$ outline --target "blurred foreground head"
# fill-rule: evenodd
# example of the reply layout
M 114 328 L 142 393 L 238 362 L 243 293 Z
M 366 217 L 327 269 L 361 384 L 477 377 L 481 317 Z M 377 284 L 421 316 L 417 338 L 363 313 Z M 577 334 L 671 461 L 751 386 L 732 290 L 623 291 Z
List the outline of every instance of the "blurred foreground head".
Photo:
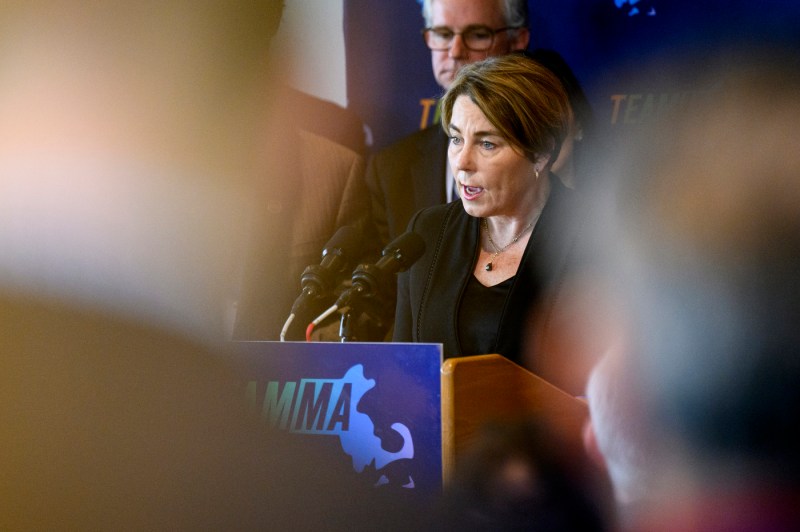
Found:
M 280 19 L 282 2 L 255 2 L 232 8 L 218 2 L 131 3 L 116 1 L 98 3 L 12 0 L 0 6 L 0 249 L 0 289 L 68 300 L 209 337 L 221 334 L 222 297 L 230 288 L 243 232 L 243 215 L 260 157 L 255 133 L 267 109 L 268 45 Z
M 278 23 L 280 2 L 251 2 L 245 7 L 206 1 L 134 2 L 10 1 L 0 4 L 0 366 L 0 497 L 3 501 L 0 523 L 2 529 L 211 529 L 256 528 L 306 519 L 304 495 L 315 497 L 308 485 L 288 481 L 300 475 L 274 441 L 268 447 L 261 427 L 243 411 L 243 395 L 216 347 L 223 338 L 223 298 L 232 283 L 256 159 L 254 131 L 262 125 L 268 42 Z
M 596 190 L 600 215 L 590 238 L 603 267 L 597 270 L 620 306 L 623 319 L 620 335 L 612 341 L 614 361 L 597 367 L 589 387 L 589 397 L 599 448 L 617 469 L 616 480 L 630 483 L 622 488 L 631 497 L 658 499 L 663 507 L 711 497 L 718 505 L 708 505 L 709 516 L 724 506 L 724 494 L 746 493 L 737 511 L 748 511 L 767 485 L 773 494 L 799 493 L 800 469 L 795 435 L 800 424 L 800 204 L 800 137 L 794 132 L 800 111 L 800 80 L 796 56 L 789 60 L 777 51 L 765 56 L 750 51 L 722 59 L 699 78 L 709 89 L 703 101 L 626 145 L 607 160 L 603 189 Z M 644 475 L 623 469 L 648 467 Z
M 597 490 L 568 446 L 541 421 L 531 418 L 515 421 L 491 422 L 484 425 L 476 432 L 475 437 L 459 460 L 453 477 L 446 486 L 442 503 L 442 528 L 449 530 L 532 530 L 555 531 L 565 530 L 600 531 L 607 530 L 602 499 Z

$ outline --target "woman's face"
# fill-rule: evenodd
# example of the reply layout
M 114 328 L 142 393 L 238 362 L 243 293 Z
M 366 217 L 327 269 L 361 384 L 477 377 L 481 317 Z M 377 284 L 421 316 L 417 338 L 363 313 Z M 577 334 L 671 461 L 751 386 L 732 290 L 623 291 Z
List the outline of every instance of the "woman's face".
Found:
M 538 184 L 547 177 L 542 169 L 543 161 L 536 165 L 523 155 L 501 136 L 479 108 L 468 96 L 461 95 L 455 101 L 449 126 L 449 137 L 448 158 L 466 213 L 476 217 L 503 216 L 528 216 L 535 200 Z M 535 170 L 538 166 L 541 175 L 537 181 Z

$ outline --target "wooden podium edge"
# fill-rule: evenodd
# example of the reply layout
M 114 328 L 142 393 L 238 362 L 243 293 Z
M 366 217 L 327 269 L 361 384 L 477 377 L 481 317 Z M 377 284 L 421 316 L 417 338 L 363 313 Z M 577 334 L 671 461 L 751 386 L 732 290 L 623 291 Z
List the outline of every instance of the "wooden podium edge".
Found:
M 465 433 L 491 419 L 537 415 L 554 419 L 561 428 L 569 433 L 570 438 L 579 438 L 582 425 L 588 417 L 588 404 L 562 390 L 499 354 L 486 354 L 474 356 L 450 358 L 444 361 L 441 367 L 442 476 L 446 485 L 455 470 L 457 454 L 469 440 Z M 465 408 L 467 401 L 474 401 L 476 393 L 481 400 L 481 408 L 473 410 Z M 464 395 L 463 400 L 459 399 L 459 392 Z M 513 398 L 504 402 L 503 398 Z

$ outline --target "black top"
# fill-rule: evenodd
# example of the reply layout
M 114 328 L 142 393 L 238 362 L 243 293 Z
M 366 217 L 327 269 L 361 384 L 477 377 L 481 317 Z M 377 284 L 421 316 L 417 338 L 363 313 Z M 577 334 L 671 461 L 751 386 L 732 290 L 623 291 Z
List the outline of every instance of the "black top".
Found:
M 526 332 L 528 309 L 544 300 L 553 290 L 557 290 L 564 276 L 568 255 L 576 236 L 574 195 L 553 176 L 549 199 L 530 237 L 515 277 L 511 281 L 500 308 L 499 319 L 491 318 L 496 328 L 481 344 L 477 353 L 469 346 L 462 345 L 459 331 L 463 330 L 459 311 L 480 250 L 480 219 L 467 215 L 460 201 L 421 210 L 412 219 L 408 227 L 422 236 L 426 246 L 425 254 L 407 271 L 399 275 L 397 303 L 393 341 L 442 343 L 444 358 L 469 354 L 498 353 L 518 363 L 522 362 L 522 342 Z M 541 310 L 549 313 L 549 306 Z
M 513 276 L 493 286 L 485 286 L 472 274 L 464 291 L 459 310 L 458 321 L 458 332 L 463 354 L 467 355 L 488 354 L 496 342 L 496 336 L 502 313 L 503 307 L 514 278 Z

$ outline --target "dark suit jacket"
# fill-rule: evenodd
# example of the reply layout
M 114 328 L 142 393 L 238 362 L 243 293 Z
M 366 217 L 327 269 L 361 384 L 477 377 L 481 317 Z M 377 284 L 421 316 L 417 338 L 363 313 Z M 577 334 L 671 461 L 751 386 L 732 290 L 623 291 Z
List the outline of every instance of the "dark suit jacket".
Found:
M 406 137 L 373 155 L 369 162 L 366 174 L 366 182 L 370 192 L 372 216 L 381 243 L 385 244 L 405 232 L 409 221 L 416 212 L 424 208 L 446 203 L 445 179 L 448 139 L 440 125 L 436 124 Z
M 296 111 L 292 115 L 294 127 L 322 136 L 350 149 L 363 157 L 366 153 L 364 126 L 362 122 L 352 110 L 287 86 L 281 95 L 283 105 Z
M 425 255 L 406 272 L 400 274 L 393 341 L 442 343 L 444 357 L 484 354 L 482 353 L 463 353 L 460 347 L 457 322 L 459 305 L 479 252 L 480 232 L 480 219 L 468 215 L 458 201 L 423 210 L 412 219 L 409 228 L 422 236 L 426 244 Z M 564 275 L 569 253 L 575 241 L 577 224 L 564 224 L 565 214 L 572 208 L 573 196 L 554 176 L 551 195 L 530 238 L 503 308 L 495 346 L 492 352 L 501 354 L 518 363 L 523 363 L 522 350 L 522 338 L 528 315 L 528 309 L 556 291 Z
M 367 192 L 362 179 L 364 166 L 362 157 L 351 150 L 318 135 L 301 130 L 288 142 L 287 157 L 294 157 L 288 166 L 291 175 L 270 175 L 270 185 L 265 196 L 244 273 L 233 338 L 241 340 L 277 340 L 282 327 L 290 312 L 294 301 L 301 291 L 300 279 L 305 266 L 320 263 L 322 248 L 341 225 L 364 225 L 368 216 Z M 306 324 L 299 317 L 288 339 L 303 339 Z

